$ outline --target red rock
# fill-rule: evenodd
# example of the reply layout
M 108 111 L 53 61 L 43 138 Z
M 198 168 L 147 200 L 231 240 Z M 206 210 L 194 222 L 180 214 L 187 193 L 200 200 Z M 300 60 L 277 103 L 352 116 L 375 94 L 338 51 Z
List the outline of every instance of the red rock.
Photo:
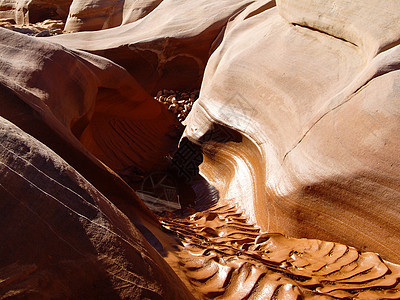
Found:
M 150 245 L 127 217 L 93 186 L 53 151 L 6 120 L 0 118 L 0 171 L 1 176 L 0 193 L 0 223 L 2 230 L 0 237 L 0 294 L 3 298 L 48 299 L 60 298 L 111 299 L 175 299 L 192 298 L 184 286 L 162 258 Z
M 178 123 L 165 104 L 178 111 L 182 91 L 193 91 L 201 86 L 201 93 L 187 119 L 185 136 L 201 147 L 205 156 L 200 172 L 219 189 L 220 205 L 235 203 L 243 210 L 243 216 L 230 206 L 211 211 L 206 220 L 218 225 L 222 214 L 228 214 L 224 221 L 245 223 L 247 218 L 266 232 L 278 232 L 298 238 L 317 238 L 356 246 L 359 250 L 351 248 L 359 273 L 347 273 L 349 268 L 339 266 L 340 274 L 351 280 L 340 283 L 342 290 L 322 279 L 306 297 L 321 296 L 376 298 L 397 297 L 399 292 L 397 267 L 364 250 L 381 253 L 384 259 L 400 262 L 399 209 L 400 192 L 399 135 L 399 74 L 400 48 L 399 5 L 397 1 L 285 1 L 249 0 L 197 1 L 178 0 L 118 2 L 75 0 L 69 10 L 67 1 L 54 2 L 0 1 L 0 17 L 5 24 L 17 23 L 21 25 L 45 18 L 66 18 L 65 11 L 70 11 L 67 26 L 69 31 L 111 29 L 36 39 L 0 29 L 0 178 L 0 223 L 3 233 L 0 237 L 0 293 L 1 297 L 48 298 L 191 298 L 190 293 L 156 251 L 181 251 L 181 258 L 168 255 L 169 262 L 181 279 L 190 274 L 207 283 L 213 273 L 218 295 L 245 297 L 250 293 L 287 297 L 302 296 L 303 280 L 294 285 L 290 278 L 285 278 L 285 289 L 280 289 L 282 276 L 267 272 L 264 264 L 251 263 L 254 257 L 239 267 L 224 259 L 243 251 L 259 251 L 257 240 L 287 270 L 296 259 L 299 274 L 312 273 L 305 265 L 321 270 L 320 255 L 331 262 L 330 252 L 321 251 L 322 241 L 285 238 L 277 235 L 264 245 L 267 235 L 229 231 L 224 227 L 200 229 L 205 238 L 215 238 L 215 249 L 206 241 L 199 247 L 199 236 L 194 233 L 190 253 L 177 247 L 178 242 L 162 231 L 156 217 L 116 173 L 127 174 L 132 169 L 144 174 L 165 167 L 177 144 Z M 185 282 L 194 294 L 215 295 L 206 287 L 198 287 L 190 280 Z M 177 232 L 198 226 L 190 220 L 178 221 Z M 360 284 L 358 274 L 364 278 L 359 290 L 348 291 L 349 285 Z M 206 256 L 221 247 L 219 266 L 213 256 Z M 188 110 L 199 94 L 198 90 L 190 94 Z M 207 266 L 217 267 L 220 273 L 203 272 Z M 348 246 L 331 243 L 329 247 L 339 247 L 339 253 Z M 181 122 L 186 115 L 186 104 L 178 117 Z M 307 258 L 292 252 L 293 248 L 307 254 Z M 229 270 L 236 274 L 226 278 Z

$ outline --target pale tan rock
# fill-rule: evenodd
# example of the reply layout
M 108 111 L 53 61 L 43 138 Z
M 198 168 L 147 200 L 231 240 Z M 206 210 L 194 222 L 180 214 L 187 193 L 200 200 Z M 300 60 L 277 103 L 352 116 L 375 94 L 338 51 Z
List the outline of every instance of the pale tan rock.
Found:
M 106 30 L 90 32 L 80 32 L 72 34 L 66 34 L 49 38 L 52 42 L 61 44 L 68 48 L 83 50 L 105 57 L 122 66 L 129 71 L 146 91 L 154 95 L 160 90 L 166 88 L 176 90 L 185 90 L 198 89 L 202 79 L 204 69 L 210 54 L 219 43 L 220 34 L 226 22 L 251 3 L 251 0 L 228 0 L 211 2 L 206 0 L 197 1 L 193 10 L 193 3 L 185 0 L 164 0 L 153 10 L 149 14 L 137 21 L 123 26 Z
M 65 29 L 68 32 L 85 31 L 98 30 L 117 26 L 122 23 L 123 1 L 107 1 L 99 0 L 95 1 L 91 0 L 76 0 L 72 2 L 66 24 Z
M 397 45 L 399 28 L 397 2 L 391 2 L 392 8 L 374 1 L 361 2 L 335 1 L 327 3 L 320 1 L 278 1 L 278 9 L 269 1 L 260 1 L 250 6 L 227 25 L 223 41 L 208 61 L 200 96 L 185 122 L 188 126 L 185 133 L 193 140 L 204 143 L 205 161 L 202 167 L 203 174 L 220 189 L 222 198 L 235 199 L 254 221 L 267 231 L 277 231 L 294 237 L 308 237 L 337 241 L 365 249 L 382 253 L 384 258 L 399 262 L 399 234 L 400 166 L 397 151 L 400 141 L 398 115 L 400 49 Z M 202 138 L 216 123 L 242 132 L 242 142 L 219 143 Z M 337 8 L 337 15 L 329 10 L 333 6 Z
M 89 31 L 109 28 L 133 22 L 142 18 L 149 13 L 163 1 L 161 0 L 141 0 L 111 1 L 99 0 L 95 1 L 91 0 L 74 0 L 71 6 L 65 29 L 66 32 Z
M 167 138 L 174 120 L 165 106 L 150 97 L 163 88 L 163 102 L 180 90 L 198 88 L 202 82 L 200 97 L 186 121 L 186 136 L 202 146 L 205 157 L 201 171 L 219 190 L 221 202 L 237 203 L 248 217 L 265 231 L 344 243 L 362 250 L 380 252 L 383 258 L 400 263 L 399 208 L 400 193 L 399 134 L 399 80 L 400 52 L 397 2 L 357 1 L 277 1 L 277 8 L 274 1 L 190 1 L 164 0 L 152 11 L 131 24 L 96 32 L 84 32 L 38 40 L 0 30 L 0 87 L 1 115 L 46 145 L 29 142 L 26 134 L 2 120 L 4 143 L 22 145 L 0 156 L 3 168 L 2 192 L 8 208 L 11 193 L 21 195 L 13 205 L 29 204 L 30 195 L 37 195 L 37 186 L 46 192 L 55 191 L 62 204 L 71 204 L 65 198 L 67 188 L 53 189 L 56 180 L 81 195 L 89 193 L 89 209 L 83 201 L 73 202 L 79 206 L 99 213 L 88 218 L 117 229 L 144 247 L 143 252 L 152 251 L 132 224 L 156 247 L 176 245 L 159 227 L 159 223 L 128 186 L 107 167 L 120 171 L 132 166 L 148 172 L 166 164 L 164 155 L 173 152 L 174 142 Z M 192 253 L 180 261 L 173 262 L 189 271 L 187 275 L 215 285 L 214 279 L 227 289 L 227 297 L 244 296 L 267 286 L 271 297 L 277 293 L 283 298 L 295 295 L 282 292 L 280 276 L 264 277 L 260 283 L 249 265 L 237 267 L 233 283 L 220 276 L 227 272 L 225 257 L 221 262 L 222 273 L 211 273 L 204 262 L 217 263 L 211 253 L 220 247 L 231 256 L 228 263 L 236 264 L 238 253 L 223 243 L 234 243 L 246 255 L 246 249 L 268 253 L 286 263 L 282 268 L 291 268 L 293 260 L 298 260 L 299 273 L 310 271 L 305 266 L 325 271 L 318 258 L 322 241 L 291 240 L 292 247 L 279 248 L 281 236 L 258 249 L 258 245 L 239 244 L 249 240 L 247 235 L 230 235 L 228 240 L 221 239 L 227 232 L 226 227 L 201 229 L 189 222 L 183 223 L 217 239 L 214 250 L 207 241 L 199 248 L 199 235 L 193 234 Z M 149 255 L 154 263 L 135 264 L 135 270 L 129 273 L 137 248 L 127 250 L 102 232 L 73 215 L 60 220 L 84 232 L 80 235 L 74 234 L 78 244 L 88 240 L 97 263 L 89 264 L 76 278 L 99 278 L 103 283 L 102 270 L 111 273 L 122 271 L 122 280 L 137 280 L 133 286 L 119 284 L 119 279 L 112 282 L 111 291 L 118 290 L 118 297 L 147 298 L 168 295 L 173 298 L 190 297 L 176 280 L 156 254 Z M 379 298 L 398 295 L 398 275 L 389 272 L 376 254 L 361 255 L 358 273 L 346 273 L 355 263 L 344 253 L 343 265 L 335 264 L 344 280 L 341 292 L 331 281 L 319 291 L 339 297 Z M 126 11 L 119 1 L 107 13 L 107 3 L 100 1 L 75 2 L 84 25 L 105 28 L 123 23 Z M 33 260 L 24 260 L 26 253 L 16 245 L 23 263 L 17 264 L 7 255 L 7 265 L 1 271 L 3 283 L 18 282 L 1 294 L 18 291 L 18 287 L 36 286 L 30 282 L 51 258 L 44 258 L 42 266 Z M 60 284 L 61 273 L 54 276 L 55 287 L 43 292 L 59 298 L 59 292 L 72 290 L 84 291 L 75 280 Z M 50 202 L 45 202 L 48 214 L 41 215 L 59 233 L 56 215 L 65 214 Z M 35 158 L 44 163 L 32 172 L 19 160 L 27 145 L 33 149 L 25 159 Z M 13 167 L 36 185 L 23 183 L 21 190 L 12 185 L 17 179 L 9 167 Z M 221 224 L 220 214 L 214 211 L 204 220 Z M 54 170 L 50 181 L 36 182 L 47 170 Z M 150 283 L 155 293 L 148 296 L 142 287 Z M 113 211 L 111 221 L 104 219 L 101 212 Z M 237 213 L 230 208 L 226 220 L 230 222 Z M 92 201 L 98 190 L 103 195 L 97 203 Z M 114 265 L 112 260 L 101 260 L 115 254 L 118 258 Z M 63 163 L 47 147 L 51 148 L 69 164 Z M 299 251 L 312 248 L 305 258 Z M 330 261 L 333 248 L 323 256 Z M 25 233 L 27 229 L 17 227 L 14 232 Z M 29 224 L 38 219 L 22 217 Z M 128 218 L 111 205 L 108 200 L 115 204 Z M 378 281 L 370 285 L 375 271 Z M 200 264 L 199 269 L 193 273 L 193 264 Z M 385 280 L 385 289 L 377 291 L 375 287 L 381 287 Z M 78 17 L 69 24 L 78 26 Z M 69 173 L 75 179 L 68 185 Z M 39 245 L 46 245 L 39 235 Z M 184 292 L 178 296 L 175 287 Z M 358 257 L 358 249 L 350 252 Z M 24 243 L 23 235 L 16 241 Z M 296 296 L 304 296 L 296 289 Z
M 400 15 L 400 3 L 395 0 L 384 1 L 374 0 L 365 2 L 351 1 L 337 1 L 309 0 L 296 1 L 278 0 L 278 8 L 281 15 L 290 23 L 297 25 L 309 27 L 326 33 L 335 37 L 340 38 L 357 46 L 364 52 L 366 57 L 370 59 L 374 57 L 377 53 L 382 52 L 392 47 L 400 42 L 400 26 L 396 25 Z
M 72 0 L 58 0 L 54 1 L 46 0 L 0 0 L 0 19 L 8 19 L 13 20 L 17 25 L 41 22 L 47 19 L 53 19 L 66 20 L 68 13 Z

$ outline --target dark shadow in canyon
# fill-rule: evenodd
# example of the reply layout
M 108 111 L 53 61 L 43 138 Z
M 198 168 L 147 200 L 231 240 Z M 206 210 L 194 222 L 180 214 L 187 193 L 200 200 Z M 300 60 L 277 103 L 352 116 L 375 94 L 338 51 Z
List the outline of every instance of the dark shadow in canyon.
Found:
M 199 172 L 199 165 L 203 162 L 202 143 L 219 143 L 234 142 L 239 143 L 243 140 L 241 134 L 234 130 L 220 124 L 213 124 L 212 128 L 205 133 L 200 139 L 200 144 L 190 141 L 187 137 L 183 137 L 180 142 L 178 149 L 174 154 L 165 172 L 158 172 L 151 174 L 144 179 L 139 195 L 143 192 L 161 200 L 166 200 L 173 203 L 179 203 L 179 209 L 175 210 L 181 215 L 186 215 L 198 211 L 203 211 L 208 209 L 219 202 L 219 191 L 206 180 Z M 157 209 L 154 204 L 147 203 L 151 208 Z M 173 207 L 168 208 L 164 206 L 165 210 L 173 211 Z M 142 199 L 146 202 L 146 195 L 142 195 Z

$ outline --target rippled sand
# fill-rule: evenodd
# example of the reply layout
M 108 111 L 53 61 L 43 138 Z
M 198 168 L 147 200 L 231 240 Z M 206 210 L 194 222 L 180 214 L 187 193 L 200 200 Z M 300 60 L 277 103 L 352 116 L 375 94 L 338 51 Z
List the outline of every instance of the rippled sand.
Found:
M 233 206 L 215 206 L 203 212 L 198 212 L 187 217 L 159 217 L 164 229 L 176 233 L 183 245 L 173 248 L 166 259 L 195 296 L 202 299 L 400 299 L 400 267 L 382 260 L 376 253 L 359 251 L 352 247 L 332 242 L 318 240 L 289 238 L 277 233 L 262 233 L 256 225 L 249 223 L 244 215 Z

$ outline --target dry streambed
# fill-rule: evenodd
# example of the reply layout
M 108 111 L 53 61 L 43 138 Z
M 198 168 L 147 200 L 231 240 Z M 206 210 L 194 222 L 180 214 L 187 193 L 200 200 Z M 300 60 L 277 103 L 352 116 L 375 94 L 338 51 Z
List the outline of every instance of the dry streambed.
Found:
M 400 299 L 400 267 L 382 260 L 377 254 L 369 252 L 361 252 L 354 248 L 336 243 L 317 240 L 288 238 L 280 234 L 272 233 L 262 233 L 257 226 L 248 223 L 246 217 L 233 206 L 215 206 L 203 212 L 198 212 L 183 218 L 176 216 L 160 217 L 160 221 L 164 228 L 177 234 L 182 244 L 172 250 L 167 260 L 196 297 L 206 299 Z

